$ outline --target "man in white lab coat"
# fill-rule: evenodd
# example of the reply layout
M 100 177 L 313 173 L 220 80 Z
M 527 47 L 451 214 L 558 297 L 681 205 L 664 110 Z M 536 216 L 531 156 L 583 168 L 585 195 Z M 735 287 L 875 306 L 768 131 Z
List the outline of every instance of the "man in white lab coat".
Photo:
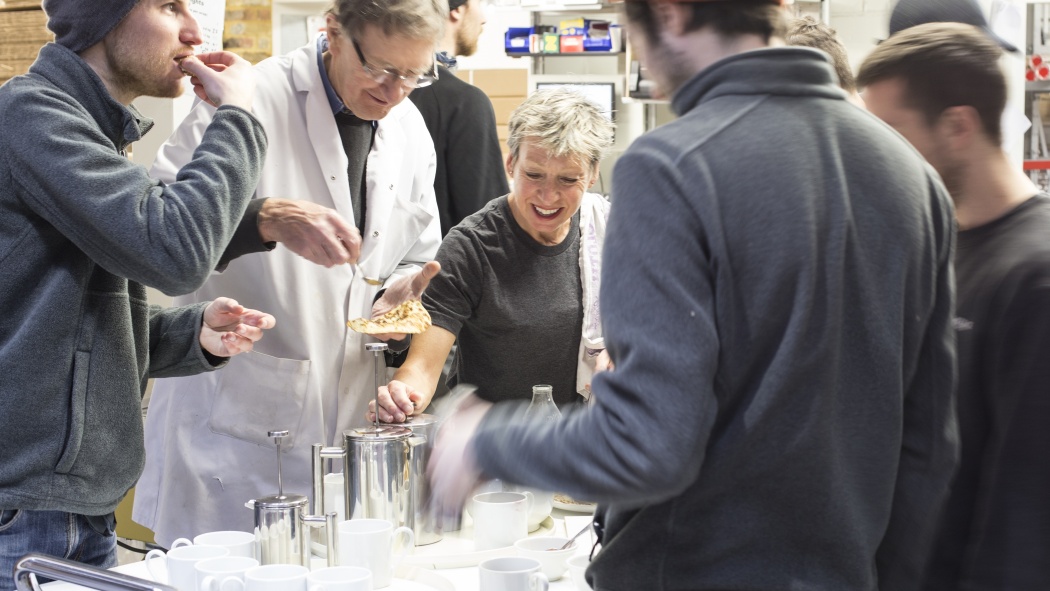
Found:
M 282 445 L 285 492 L 310 493 L 310 447 L 312 443 L 337 444 L 343 430 L 363 424 L 368 400 L 374 395 L 372 356 L 362 348 L 372 338 L 349 331 L 346 319 L 366 316 L 409 297 L 418 297 L 438 268 L 432 261 L 441 237 L 433 188 L 435 157 L 432 141 L 417 109 L 405 98 L 412 89 L 433 81 L 435 42 L 441 38 L 448 13 L 446 0 L 338 0 L 326 16 L 326 32 L 302 49 L 259 63 L 254 113 L 263 123 L 271 145 L 255 197 L 281 197 L 308 201 L 335 209 L 361 231 L 359 266 L 343 265 L 325 269 L 283 249 L 245 256 L 194 293 L 176 300 L 176 304 L 206 299 L 220 293 L 274 314 L 278 325 L 252 354 L 237 356 L 225 370 L 200 377 L 159 380 L 154 389 L 146 423 L 147 467 L 137 487 L 133 518 L 154 531 L 159 544 L 168 545 L 177 538 L 215 530 L 251 530 L 254 518 L 245 501 L 277 492 L 277 454 L 268 430 L 286 429 L 291 432 Z M 199 103 L 160 151 L 152 173 L 162 180 L 172 179 L 195 149 L 215 110 Z M 361 276 L 382 278 L 385 285 L 371 286 Z M 380 289 L 386 289 L 384 296 L 372 306 Z M 344 237 L 348 244 L 358 241 L 354 235 Z

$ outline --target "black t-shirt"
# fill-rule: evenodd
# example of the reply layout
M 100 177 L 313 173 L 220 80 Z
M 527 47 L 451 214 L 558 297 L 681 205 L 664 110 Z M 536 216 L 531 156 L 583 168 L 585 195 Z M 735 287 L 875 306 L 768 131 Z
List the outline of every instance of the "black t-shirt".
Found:
M 422 299 L 435 324 L 457 335 L 458 348 L 448 384 L 469 383 L 478 387 L 478 396 L 494 402 L 515 399 L 531 400 L 533 384 L 552 384 L 554 401 L 560 406 L 580 400 L 576 390 L 576 375 L 583 318 L 579 260 L 580 235 L 578 211 L 567 236 L 559 245 L 545 246 L 535 241 L 514 221 L 506 195 L 494 200 L 451 230 L 442 243 L 436 258 L 443 270 L 431 281 Z
M 961 462 L 945 508 L 927 576 L 925 590 L 1041 590 L 1050 588 L 1050 197 L 1038 194 L 995 221 L 958 233 L 956 258 L 957 312 L 955 320 L 959 374 L 957 405 L 961 440 Z

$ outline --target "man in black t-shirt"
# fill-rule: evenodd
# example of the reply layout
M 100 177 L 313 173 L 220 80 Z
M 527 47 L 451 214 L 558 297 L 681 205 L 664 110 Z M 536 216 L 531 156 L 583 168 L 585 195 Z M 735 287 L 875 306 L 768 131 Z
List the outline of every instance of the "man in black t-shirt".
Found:
M 922 586 L 928 590 L 1044 590 L 1050 579 L 1050 474 L 1045 462 L 1050 455 L 1050 268 L 1050 197 L 1041 193 L 1001 149 L 1000 119 L 1006 102 L 1006 81 L 998 65 L 1002 50 L 987 33 L 970 25 L 939 23 L 909 28 L 879 45 L 862 66 L 858 78 L 868 108 L 904 135 L 940 173 L 954 201 L 959 232 L 956 252 L 958 380 L 958 414 L 961 442 L 961 459 L 940 524 Z

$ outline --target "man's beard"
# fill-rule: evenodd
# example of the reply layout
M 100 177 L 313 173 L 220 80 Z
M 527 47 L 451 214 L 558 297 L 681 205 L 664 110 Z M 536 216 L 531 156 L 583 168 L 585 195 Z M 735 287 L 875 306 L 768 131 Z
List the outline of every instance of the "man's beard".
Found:
M 143 56 L 142 49 L 134 52 L 120 44 L 114 48 L 107 49 L 113 82 L 121 88 L 134 93 L 135 96 L 147 96 L 163 98 L 176 98 L 182 94 L 183 88 L 181 82 L 176 85 L 162 77 L 171 67 L 174 56 Z
M 669 98 L 683 85 L 697 74 L 690 65 L 687 57 L 673 51 L 663 43 L 654 44 L 649 43 L 645 53 L 648 58 L 647 65 L 650 72 L 659 73 L 659 75 L 654 77 L 663 96 Z M 652 67 L 654 63 L 659 64 L 656 68 Z
M 478 35 L 471 37 L 466 30 L 461 28 L 462 29 L 457 30 L 455 38 L 455 56 L 471 56 L 476 52 L 478 43 Z

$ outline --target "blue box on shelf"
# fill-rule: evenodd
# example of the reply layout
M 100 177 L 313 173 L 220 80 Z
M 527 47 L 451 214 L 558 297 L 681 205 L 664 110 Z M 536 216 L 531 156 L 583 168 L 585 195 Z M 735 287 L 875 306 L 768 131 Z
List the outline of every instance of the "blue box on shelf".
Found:
M 529 37 L 533 30 L 531 27 L 509 27 L 505 34 L 505 49 L 506 53 L 529 53 L 530 49 L 529 44 Z
M 597 51 L 612 52 L 612 41 L 609 36 L 599 37 L 592 37 L 588 36 L 583 38 L 583 51 Z

